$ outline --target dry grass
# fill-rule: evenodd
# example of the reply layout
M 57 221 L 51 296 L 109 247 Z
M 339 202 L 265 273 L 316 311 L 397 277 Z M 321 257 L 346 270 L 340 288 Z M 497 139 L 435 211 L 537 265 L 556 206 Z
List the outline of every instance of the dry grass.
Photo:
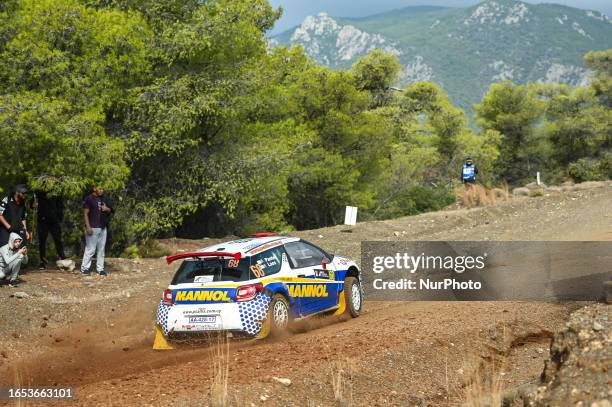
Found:
M 465 402 L 462 406 L 477 407 L 501 407 L 503 404 L 503 374 L 506 364 L 506 360 L 504 356 L 494 356 L 490 359 L 484 360 L 478 353 L 469 353 L 465 360 L 463 370 L 466 374 L 466 378 L 464 396 Z M 504 343 L 508 340 L 505 323 L 501 325 L 501 336 Z
M 482 206 L 495 206 L 500 201 L 504 201 L 508 200 L 509 195 L 507 183 L 498 188 L 488 189 L 481 185 L 477 184 L 466 184 L 456 191 L 458 199 L 462 206 L 468 208 Z
M 229 342 L 225 336 L 219 335 L 217 338 L 217 343 L 211 347 L 211 354 L 213 375 L 210 392 L 211 392 L 211 398 L 210 403 L 212 407 L 228 407 L 230 403 L 228 392 L 229 373 L 230 353 Z
M 331 368 L 332 389 L 333 387 L 334 399 L 338 407 L 348 407 L 354 405 L 353 396 L 353 378 L 356 371 L 356 367 L 354 362 L 351 358 L 346 360 L 333 362 Z
M 474 407 L 498 407 L 502 406 L 503 400 L 503 386 L 502 375 L 504 364 L 503 360 L 497 361 L 490 363 L 483 363 L 480 359 L 477 362 L 468 368 L 471 370 L 469 382 L 465 390 L 465 406 Z
M 464 370 L 467 378 L 464 395 L 465 401 L 464 406 L 475 407 L 501 407 L 503 404 L 503 383 L 502 378 L 506 363 L 505 356 L 494 357 L 489 360 L 485 360 L 475 353 L 470 353 L 464 363 Z M 506 327 L 503 323 L 501 329 L 502 342 L 506 343 L 507 337 Z

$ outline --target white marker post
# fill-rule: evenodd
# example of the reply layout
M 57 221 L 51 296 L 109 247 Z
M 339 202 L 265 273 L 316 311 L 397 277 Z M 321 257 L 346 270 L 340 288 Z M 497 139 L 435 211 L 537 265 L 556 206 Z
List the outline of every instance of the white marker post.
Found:
M 537 185 L 539 186 L 541 184 L 540 177 L 540 173 L 538 170 L 537 175 Z
M 350 206 L 346 206 L 345 215 L 345 219 L 344 223 L 345 225 L 354 226 L 356 225 L 358 208 L 356 207 Z

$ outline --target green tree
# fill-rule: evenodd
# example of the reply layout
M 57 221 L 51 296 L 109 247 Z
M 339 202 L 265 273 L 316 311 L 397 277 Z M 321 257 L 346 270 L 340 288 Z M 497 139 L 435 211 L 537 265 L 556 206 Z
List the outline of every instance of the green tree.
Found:
M 248 193 L 256 168 L 257 160 L 241 160 L 234 146 L 246 143 L 244 132 L 236 131 L 236 122 L 243 120 L 241 98 L 253 91 L 251 80 L 254 67 L 266 54 L 265 31 L 279 15 L 267 2 L 259 0 L 219 1 L 187 3 L 189 7 L 182 9 L 180 19 L 173 20 L 176 3 L 169 3 L 170 9 L 159 0 L 154 15 L 149 13 L 149 21 L 156 35 L 150 50 L 154 79 L 147 85 L 132 89 L 117 116 L 122 125 L 116 127 L 115 136 L 126 141 L 132 174 L 128 184 L 130 195 L 126 205 L 132 209 L 126 223 L 129 236 L 143 237 L 156 235 L 180 226 L 185 216 L 213 204 L 223 209 L 225 217 L 234 218 L 240 197 Z M 134 3 L 140 8 L 152 1 Z
M 412 119 L 412 126 L 409 132 L 421 133 L 426 137 L 439 156 L 439 162 L 434 168 L 442 179 L 456 179 L 456 175 L 465 156 L 474 152 L 466 151 L 460 147 L 467 147 L 469 143 L 461 142 L 473 136 L 473 132 L 467 125 L 467 117 L 464 111 L 451 104 L 446 93 L 436 85 L 430 82 L 417 82 L 406 89 L 404 94 L 403 107 L 405 111 Z
M 612 109 L 612 48 L 604 51 L 593 51 L 586 54 L 584 58 L 585 63 L 590 69 L 594 71 L 594 78 L 592 85 L 595 90 L 597 96 L 601 98 L 602 104 Z
M 492 167 L 499 154 L 500 137 L 496 131 L 490 130 L 476 135 L 467 125 L 467 118 L 464 112 L 451 104 L 446 93 L 435 84 L 428 82 L 417 82 L 407 87 L 398 101 L 390 106 L 376 110 L 376 114 L 384 118 L 391 129 L 392 137 L 392 145 L 389 151 L 389 163 L 376 185 L 376 206 L 372 213 L 375 218 L 386 218 L 412 214 L 428 210 L 437 210 L 451 203 L 454 199 L 454 187 L 459 181 L 459 175 L 462 162 L 466 155 L 471 155 L 476 159 L 481 170 L 480 179 L 489 182 L 493 182 Z
M 585 64 L 594 71 L 594 79 L 591 85 L 595 91 L 596 96 L 600 99 L 600 103 L 608 109 L 602 112 L 602 122 L 607 123 L 605 131 L 604 138 L 601 148 L 607 152 L 606 158 L 612 154 L 612 72 L 612 48 L 608 50 L 588 53 L 585 57 Z
M 393 98 L 393 91 L 390 86 L 397 82 L 399 73 L 401 72 L 402 66 L 395 55 L 376 50 L 366 56 L 358 59 L 352 67 L 351 70 L 357 84 L 357 89 L 368 91 L 371 96 L 371 107 L 381 107 L 389 103 Z
M 127 179 L 129 171 L 125 162 L 123 143 L 108 137 L 105 127 L 108 112 L 125 88 L 146 80 L 149 71 L 146 59 L 146 45 L 151 35 L 144 20 L 137 15 L 111 10 L 96 10 L 88 8 L 75 0 L 22 0 L 3 6 L 0 16 L 3 22 L 0 37 L 0 122 L 3 144 L 6 153 L 0 163 L 3 183 L 8 184 L 25 179 L 34 187 L 74 196 L 79 195 L 94 182 L 104 184 L 107 188 L 116 189 L 122 187 Z
M 391 139 L 389 130 L 379 116 L 368 111 L 370 99 L 370 93 L 357 88 L 349 73 L 321 67 L 312 67 L 300 72 L 289 86 L 289 105 L 295 106 L 295 118 L 313 133 L 311 147 L 296 156 L 296 168 L 288 178 L 292 207 L 289 216 L 290 222 L 299 228 L 335 224 L 342 218 L 344 205 L 355 205 L 365 209 L 372 207 L 374 200 L 373 184 L 384 167 Z
M 552 147 L 552 155 L 553 165 L 566 171 L 569 164 L 581 158 L 596 157 L 605 152 L 606 146 L 610 145 L 609 135 L 612 124 L 612 115 L 609 108 L 601 105 L 596 95 L 596 90 L 591 87 L 580 87 L 573 89 L 568 87 L 565 91 L 555 94 L 548 103 L 546 112 L 547 124 L 545 131 Z
M 16 95 L 0 95 L 0 137 L 3 141 L 3 158 L 0 162 L 0 171 L 4 185 L 11 185 L 18 181 L 25 180 L 34 188 L 71 196 L 79 195 L 93 184 L 100 184 L 111 191 L 121 188 L 127 180 L 129 171 L 124 160 L 124 147 L 122 143 L 105 135 L 102 125 L 104 119 L 95 112 L 76 112 L 64 101 L 51 99 L 32 92 L 24 92 Z
M 542 115 L 546 104 L 537 97 L 536 88 L 528 85 L 516 85 L 508 81 L 501 83 L 496 83 L 492 85 L 480 104 L 474 105 L 476 120 L 483 130 L 498 132 L 501 136 L 500 155 L 495 165 L 497 175 L 511 183 L 516 183 L 534 174 L 534 165 L 539 164 L 543 159 L 537 152 L 536 145 L 540 142 L 536 137 L 536 126 Z

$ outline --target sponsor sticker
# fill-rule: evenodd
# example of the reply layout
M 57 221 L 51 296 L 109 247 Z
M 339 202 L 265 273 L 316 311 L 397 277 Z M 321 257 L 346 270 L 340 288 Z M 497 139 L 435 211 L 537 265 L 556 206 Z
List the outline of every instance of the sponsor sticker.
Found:
M 201 301 L 224 302 L 231 302 L 228 291 L 216 290 L 180 290 L 176 292 L 175 298 L 175 302 L 196 302 Z
M 328 297 L 327 284 L 293 284 L 288 286 L 288 291 L 290 296 L 295 297 L 309 298 L 316 297 Z
M 348 260 L 345 258 L 339 257 L 338 255 L 338 264 L 343 265 L 348 265 Z
M 198 307 L 200 308 L 184 310 L 183 315 L 187 316 L 191 315 L 196 316 L 200 316 L 204 314 L 214 314 L 216 315 L 221 313 L 221 309 L 215 308 L 210 308 Z
M 274 267 L 278 266 L 278 261 L 274 256 L 271 256 L 264 258 L 261 260 L 260 261 L 265 264 L 265 267 Z
M 260 253 L 268 249 L 276 247 L 282 245 L 282 241 L 272 241 L 272 242 L 262 245 L 250 250 L 249 252 L 252 256 L 253 255 Z

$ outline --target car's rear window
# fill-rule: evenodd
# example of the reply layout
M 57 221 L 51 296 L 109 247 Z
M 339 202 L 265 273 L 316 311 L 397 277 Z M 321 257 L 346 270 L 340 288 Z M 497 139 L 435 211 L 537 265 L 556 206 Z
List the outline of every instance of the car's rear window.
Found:
M 178 269 L 172 281 L 171 285 L 199 282 L 203 283 L 217 281 L 245 281 L 249 279 L 249 258 L 243 259 L 237 262 L 232 259 L 227 259 L 214 258 L 210 259 L 205 259 L 185 260 Z

